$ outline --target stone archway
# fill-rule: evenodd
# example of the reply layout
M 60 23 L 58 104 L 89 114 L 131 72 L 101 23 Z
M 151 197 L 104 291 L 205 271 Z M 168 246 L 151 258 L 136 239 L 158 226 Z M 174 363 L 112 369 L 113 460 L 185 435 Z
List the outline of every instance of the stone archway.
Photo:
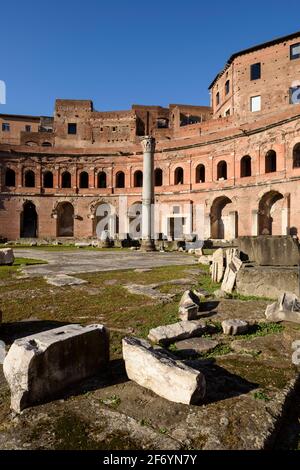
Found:
M 21 213 L 20 228 L 20 238 L 36 238 L 37 236 L 38 221 L 38 217 L 35 204 L 30 201 L 26 201 L 23 205 L 23 209 Z
M 238 236 L 237 217 L 237 212 L 231 210 L 232 206 L 232 201 L 226 196 L 220 196 L 214 200 L 212 205 L 210 214 L 211 232 L 211 239 L 232 239 Z
M 258 217 L 258 235 L 282 235 L 282 204 L 284 196 L 280 192 L 272 190 L 267 193 L 263 195 L 259 202 Z
M 57 237 L 74 237 L 74 209 L 73 205 L 69 202 L 63 202 L 58 204 L 57 209 Z

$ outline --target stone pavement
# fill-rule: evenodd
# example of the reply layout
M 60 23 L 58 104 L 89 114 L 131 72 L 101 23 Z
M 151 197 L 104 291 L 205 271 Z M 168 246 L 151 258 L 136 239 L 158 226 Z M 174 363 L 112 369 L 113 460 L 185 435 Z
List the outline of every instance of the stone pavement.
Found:
M 57 274 L 63 274 L 72 275 L 80 273 L 117 270 L 126 269 L 149 268 L 154 268 L 162 266 L 179 265 L 189 265 L 197 262 L 193 256 L 182 253 L 173 252 L 169 253 L 152 252 L 150 253 L 136 251 L 132 252 L 124 251 L 99 251 L 85 250 L 63 251 L 51 251 L 31 249 L 14 249 L 15 255 L 20 257 L 44 260 L 49 264 L 28 266 L 22 271 L 29 275 L 38 275 L 43 276 Z

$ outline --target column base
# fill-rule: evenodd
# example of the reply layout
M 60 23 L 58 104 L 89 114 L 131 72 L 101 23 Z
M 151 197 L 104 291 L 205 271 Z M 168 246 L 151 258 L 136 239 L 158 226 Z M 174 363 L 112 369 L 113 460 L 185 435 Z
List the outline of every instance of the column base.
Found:
M 156 249 L 155 245 L 154 240 L 142 240 L 140 249 L 141 251 L 150 252 L 156 251 Z

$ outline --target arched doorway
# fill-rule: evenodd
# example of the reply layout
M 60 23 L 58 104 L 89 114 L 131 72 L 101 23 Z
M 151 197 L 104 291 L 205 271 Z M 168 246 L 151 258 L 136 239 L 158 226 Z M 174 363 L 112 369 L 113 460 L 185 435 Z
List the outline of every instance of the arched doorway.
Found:
M 282 204 L 283 195 L 276 191 L 270 191 L 264 195 L 261 199 L 259 203 L 258 220 L 258 235 L 282 235 Z
M 35 204 L 30 201 L 28 201 L 23 204 L 23 211 L 21 212 L 20 229 L 20 234 L 21 238 L 36 238 L 37 236 L 38 218 Z
M 230 239 L 234 238 L 238 235 L 237 218 L 237 212 L 231 210 L 232 205 L 232 201 L 228 197 L 224 196 L 220 196 L 214 200 L 211 209 L 210 217 L 211 221 L 211 239 Z
M 58 205 L 57 212 L 57 237 L 74 237 L 74 208 L 72 204 L 68 202 L 63 202 Z

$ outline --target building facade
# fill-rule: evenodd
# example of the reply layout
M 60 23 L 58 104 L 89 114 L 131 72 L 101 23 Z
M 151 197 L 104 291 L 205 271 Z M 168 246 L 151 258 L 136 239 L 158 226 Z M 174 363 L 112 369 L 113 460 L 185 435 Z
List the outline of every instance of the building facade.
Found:
M 167 221 L 158 213 L 155 220 L 155 232 L 170 239 L 174 238 L 174 221 L 180 219 L 183 227 L 181 236 L 193 232 L 200 236 L 197 215 L 201 213 L 201 236 L 213 239 L 230 239 L 243 235 L 298 235 L 300 231 L 300 32 L 253 47 L 232 55 L 210 86 L 211 106 L 171 105 L 167 107 L 133 105 L 131 110 L 109 112 L 95 111 L 91 100 L 56 100 L 54 117 L 34 116 L 0 115 L 0 235 L 11 240 L 30 237 L 53 239 L 59 237 L 93 238 L 98 235 L 97 226 L 106 214 L 105 207 L 111 207 L 115 221 L 114 230 L 117 236 L 123 237 L 128 230 L 126 224 L 119 227 L 120 206 L 126 198 L 128 224 L 136 206 L 141 202 L 143 181 L 143 153 L 141 145 L 141 136 L 150 135 L 155 139 L 154 169 L 155 203 L 169 205 Z

